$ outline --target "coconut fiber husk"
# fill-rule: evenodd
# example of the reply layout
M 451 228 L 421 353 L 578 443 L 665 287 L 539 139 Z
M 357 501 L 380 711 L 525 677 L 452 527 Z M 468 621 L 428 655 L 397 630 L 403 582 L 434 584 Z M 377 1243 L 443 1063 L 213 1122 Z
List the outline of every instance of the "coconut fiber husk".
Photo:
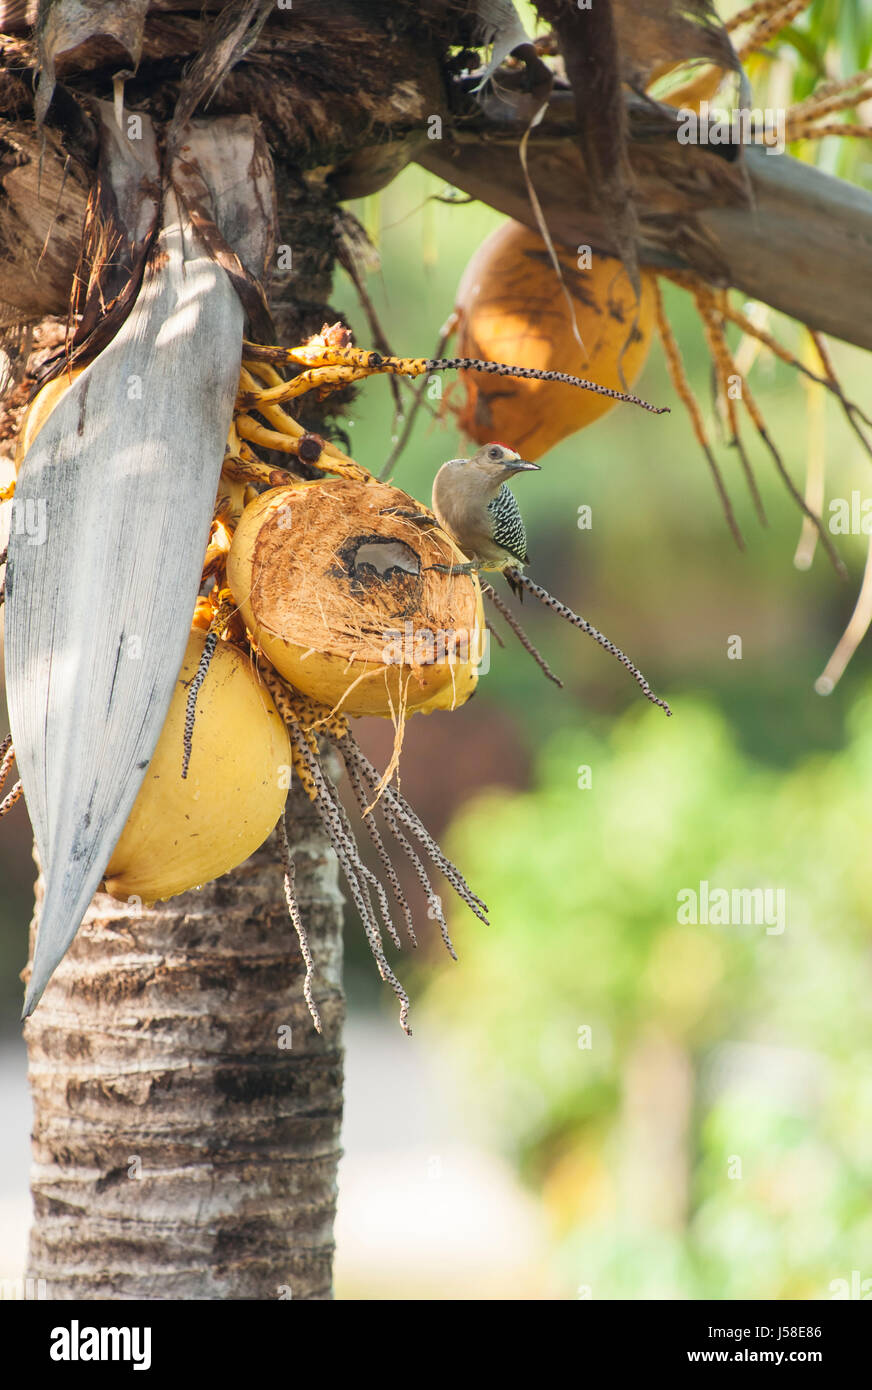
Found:
M 247 593 L 239 593 L 240 568 L 231 563 L 230 582 L 247 622 L 273 664 L 299 689 L 348 714 L 381 714 L 396 719 L 416 709 L 453 708 L 473 693 L 484 628 L 479 581 L 473 576 L 443 574 L 430 566 L 458 564 L 465 558 L 434 520 L 414 521 L 387 511 L 394 508 L 420 516 L 425 509 L 407 493 L 385 484 L 328 479 L 270 491 L 259 498 L 254 518 L 244 517 L 243 529 L 255 528 L 251 536 L 236 534 L 234 552 L 244 547 L 250 559 Z

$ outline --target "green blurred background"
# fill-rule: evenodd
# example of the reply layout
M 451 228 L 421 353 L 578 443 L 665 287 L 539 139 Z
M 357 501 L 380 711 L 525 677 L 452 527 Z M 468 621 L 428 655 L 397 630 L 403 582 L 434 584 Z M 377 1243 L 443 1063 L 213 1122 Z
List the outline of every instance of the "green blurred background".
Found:
M 518 483 L 536 579 L 593 622 L 634 659 L 675 712 L 671 720 L 645 703 L 629 675 L 600 648 L 528 600 L 522 613 L 527 630 L 566 684 L 558 691 L 508 635 L 468 707 L 409 721 L 401 768 L 404 791 L 490 907 L 490 928 L 450 903 L 458 965 L 445 958 L 435 928 L 415 958 L 395 962 L 412 997 L 415 1040 L 390 1046 L 446 1051 L 453 1063 L 451 1138 L 471 1134 L 534 1208 L 537 1235 L 509 1280 L 483 1275 L 469 1296 L 684 1298 L 828 1298 L 872 1279 L 872 1023 L 872 701 L 867 643 L 828 699 L 812 689 L 852 610 L 866 555 L 866 536 L 838 537 L 851 582 L 839 581 L 819 548 L 809 571 L 793 566 L 801 519 L 765 453 L 745 428 L 770 526 L 758 526 L 733 452 L 716 446 L 749 549 L 740 555 L 728 534 L 705 464 L 655 344 L 636 390 L 673 411 L 657 418 L 625 405 L 544 456 L 542 472 Z M 392 347 L 403 355 L 430 355 L 467 259 L 500 218 L 483 207 L 439 202 L 444 186 L 412 167 L 382 194 L 353 206 L 383 257 L 367 284 Z M 801 97 L 820 73 L 849 73 L 869 61 L 869 7 L 817 3 L 756 74 L 758 95 L 787 77 Z M 19 808 L 1 837 L 0 988 L 8 1028 L 17 1016 L 32 877 L 26 819 Z M 802 488 L 807 458 L 808 394 L 797 374 L 762 351 L 750 380 L 792 476 Z M 676 895 L 706 880 L 714 887 L 784 889 L 787 929 L 681 924 Z M 368 1283 L 365 1259 L 343 1272 L 340 1229 L 340 1296 L 451 1296 L 419 1248 Z M 449 411 L 439 422 L 423 411 L 394 478 L 426 501 L 437 466 L 464 450 Z M 386 380 L 362 387 L 347 426 L 355 457 L 378 472 L 398 431 Z M 824 404 L 828 498 L 872 495 L 870 463 L 830 398 Z M 348 920 L 349 1014 L 397 1033 L 393 997 L 379 983 L 358 923 Z M 714 436 L 710 369 L 699 323 L 685 293 L 665 285 L 666 306 Z M 860 182 L 869 182 L 870 148 L 831 140 L 797 152 Z M 846 391 L 868 406 L 869 362 L 864 353 L 832 344 Z M 372 337 L 351 285 L 338 277 L 334 297 L 363 345 Z M 393 730 L 365 720 L 358 731 L 365 749 L 385 762 Z M 801 330 L 773 313 L 768 326 L 789 346 L 801 347 Z M 577 528 L 580 505 L 592 507 L 592 529 Z M 734 636 L 742 638 L 741 660 L 727 655 Z M 401 1085 L 389 1066 L 377 1085 Z

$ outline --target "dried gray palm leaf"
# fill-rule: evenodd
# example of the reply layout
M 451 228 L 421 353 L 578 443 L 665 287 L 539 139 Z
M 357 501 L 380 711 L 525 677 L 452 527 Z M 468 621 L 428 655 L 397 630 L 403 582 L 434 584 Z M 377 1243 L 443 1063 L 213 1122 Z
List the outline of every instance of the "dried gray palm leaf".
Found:
M 237 383 L 243 324 L 243 309 L 224 271 L 199 250 L 171 192 L 166 198 L 164 225 L 134 308 L 112 341 L 80 375 L 46 422 L 24 462 L 16 496 L 7 575 L 7 681 L 10 717 L 18 764 L 47 884 L 24 1013 L 31 1012 L 73 937 L 131 809 L 163 724 L 187 640 Z

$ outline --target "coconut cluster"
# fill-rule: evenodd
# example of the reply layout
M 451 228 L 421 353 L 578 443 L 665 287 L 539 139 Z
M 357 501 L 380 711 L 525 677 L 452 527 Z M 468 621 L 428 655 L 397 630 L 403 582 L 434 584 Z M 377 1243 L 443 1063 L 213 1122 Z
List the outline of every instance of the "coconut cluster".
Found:
M 294 749 L 271 690 L 293 709 L 295 696 L 325 717 L 373 715 L 392 718 L 401 732 L 407 714 L 459 707 L 474 691 L 486 635 L 478 577 L 443 572 L 465 558 L 416 499 L 387 484 L 334 477 L 257 490 L 223 478 L 218 495 L 233 513 L 220 566 L 227 587 L 199 600 L 183 662 L 160 738 L 129 817 L 106 870 L 104 886 L 114 897 L 152 902 L 187 890 L 236 867 L 263 843 L 282 815 L 294 767 L 305 775 L 304 761 Z M 50 381 L 32 402 L 18 440 L 21 460 L 77 372 Z M 209 632 L 220 596 L 230 616 L 220 631 Z

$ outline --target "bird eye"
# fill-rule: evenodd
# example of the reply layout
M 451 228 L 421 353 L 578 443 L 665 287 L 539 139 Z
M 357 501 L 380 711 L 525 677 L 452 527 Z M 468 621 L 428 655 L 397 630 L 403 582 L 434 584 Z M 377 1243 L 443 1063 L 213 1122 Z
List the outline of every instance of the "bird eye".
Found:
M 498 447 L 492 447 L 489 451 L 489 457 L 493 460 L 497 460 L 501 458 L 502 454 L 502 450 Z

